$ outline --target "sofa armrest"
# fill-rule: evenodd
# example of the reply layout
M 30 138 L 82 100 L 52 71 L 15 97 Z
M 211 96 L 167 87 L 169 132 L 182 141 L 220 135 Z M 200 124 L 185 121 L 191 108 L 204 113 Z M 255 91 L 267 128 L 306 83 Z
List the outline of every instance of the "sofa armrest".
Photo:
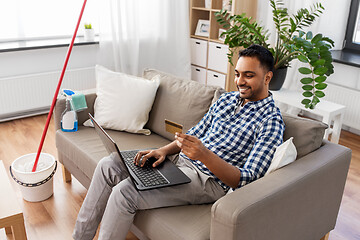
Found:
M 243 187 L 219 199 L 212 207 L 210 239 L 243 239 L 250 240 L 275 239 L 280 240 L 295 239 L 319 239 L 334 228 L 343 192 L 351 157 L 351 149 L 325 141 L 323 145 L 317 150 L 299 159 L 293 163 Z
M 91 89 L 89 90 L 85 90 L 81 92 L 85 95 L 86 101 L 88 108 L 82 111 L 77 113 L 78 119 L 78 124 L 79 126 L 83 124 L 88 118 L 89 120 L 88 113 L 90 113 L 94 116 L 94 104 L 96 97 L 95 89 Z M 66 104 L 65 97 L 63 96 L 58 97 L 55 107 L 54 114 L 55 131 L 56 130 L 60 129 L 60 120 L 62 112 L 65 110 Z

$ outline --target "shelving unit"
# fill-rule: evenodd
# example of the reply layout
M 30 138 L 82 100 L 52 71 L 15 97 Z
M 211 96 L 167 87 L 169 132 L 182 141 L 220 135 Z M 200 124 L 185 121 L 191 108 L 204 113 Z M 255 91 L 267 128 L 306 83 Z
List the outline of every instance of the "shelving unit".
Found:
M 208 85 L 217 85 L 222 87 L 229 91 L 237 90 L 233 81 L 234 79 L 234 66 L 229 63 L 227 58 L 228 46 L 224 44 L 222 40 L 219 40 L 219 34 L 220 26 L 215 17 L 215 13 L 219 11 L 223 8 L 223 1 L 230 2 L 226 0 L 190 0 L 190 24 L 192 67 L 192 79 Z M 256 17 L 257 1 L 255 0 L 232 0 L 231 10 L 228 10 L 229 14 L 240 14 L 245 12 L 249 16 Z M 195 35 L 199 20 L 209 20 L 208 32 L 208 36 L 203 36 Z M 237 57 L 234 57 L 233 64 L 236 65 Z

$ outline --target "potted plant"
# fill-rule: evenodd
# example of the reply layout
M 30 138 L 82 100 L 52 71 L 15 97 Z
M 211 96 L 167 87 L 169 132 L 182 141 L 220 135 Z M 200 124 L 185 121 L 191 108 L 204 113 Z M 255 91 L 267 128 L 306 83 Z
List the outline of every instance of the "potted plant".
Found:
M 305 8 L 299 9 L 295 15 L 289 15 L 282 0 L 269 0 L 270 4 L 272 8 L 273 20 L 276 30 L 276 45 L 273 47 L 267 42 L 269 37 L 269 31 L 260 26 L 255 20 L 243 14 L 239 15 L 231 15 L 224 9 L 214 14 L 217 20 L 226 31 L 221 34 L 226 37 L 224 43 L 228 45 L 230 50 L 228 57 L 231 64 L 233 55 L 240 47 L 246 48 L 252 44 L 258 44 L 263 46 L 271 51 L 274 57 L 275 62 L 273 79 L 270 84 L 270 90 L 279 90 L 284 82 L 287 70 L 292 60 L 297 59 L 307 64 L 307 67 L 301 67 L 297 70 L 306 76 L 301 79 L 304 99 L 302 103 L 307 108 L 313 109 L 320 99 L 325 96 L 323 91 L 327 85 L 325 79 L 333 73 L 332 59 L 330 49 L 334 46 L 334 42 L 330 38 L 326 37 L 319 33 L 314 36 L 310 31 L 306 33 L 302 30 L 310 26 L 325 8 L 320 3 L 316 3 L 311 6 L 309 10 Z M 280 80 L 279 84 L 276 82 Z
M 93 28 L 92 27 L 91 23 L 89 24 L 85 23 L 84 26 L 84 37 L 85 41 L 94 41 L 95 37 L 95 33 Z

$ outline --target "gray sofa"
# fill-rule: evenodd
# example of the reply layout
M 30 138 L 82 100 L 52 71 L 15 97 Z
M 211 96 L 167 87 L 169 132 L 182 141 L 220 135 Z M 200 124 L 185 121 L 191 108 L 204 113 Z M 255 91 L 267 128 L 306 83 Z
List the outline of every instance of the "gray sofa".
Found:
M 206 239 L 283 240 L 317 240 L 323 237 L 334 228 L 342 196 L 351 157 L 351 150 L 342 146 L 322 139 L 326 125 L 315 121 L 283 114 L 286 127 L 284 141 L 292 136 L 299 155 L 296 161 L 221 198 L 213 204 L 182 206 L 141 211 L 136 214 L 132 230 L 140 239 Z M 149 136 L 109 130 L 110 134 L 123 150 L 132 149 L 154 148 L 162 146 L 170 142 L 174 137 L 165 131 L 164 122 L 165 118 L 184 124 L 185 130 L 196 124 L 222 92 L 220 88 L 203 86 L 193 81 L 181 79 L 155 70 L 144 70 L 144 77 L 151 80 L 156 74 L 160 76 L 161 81 L 146 127 L 153 132 Z M 87 113 L 94 111 L 93 107 L 96 97 L 96 93 L 86 93 L 88 109 L 78 114 L 79 122 L 79 131 L 72 133 L 60 131 L 60 116 L 65 106 L 64 98 L 58 99 L 55 110 L 56 143 L 59 160 L 63 165 L 64 181 L 71 181 L 71 174 L 83 185 L 88 188 L 95 168 L 99 160 L 108 154 L 93 128 L 80 126 L 88 119 Z

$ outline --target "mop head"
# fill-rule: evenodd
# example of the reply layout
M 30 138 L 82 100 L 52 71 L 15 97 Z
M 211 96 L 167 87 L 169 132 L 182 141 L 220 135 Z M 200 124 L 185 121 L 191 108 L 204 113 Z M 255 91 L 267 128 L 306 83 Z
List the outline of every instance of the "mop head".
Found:
M 71 97 L 70 103 L 71 107 L 71 110 L 78 112 L 83 110 L 87 109 L 87 106 L 85 96 L 83 93 L 66 89 L 67 90 L 63 90 L 63 94 L 67 97 Z

